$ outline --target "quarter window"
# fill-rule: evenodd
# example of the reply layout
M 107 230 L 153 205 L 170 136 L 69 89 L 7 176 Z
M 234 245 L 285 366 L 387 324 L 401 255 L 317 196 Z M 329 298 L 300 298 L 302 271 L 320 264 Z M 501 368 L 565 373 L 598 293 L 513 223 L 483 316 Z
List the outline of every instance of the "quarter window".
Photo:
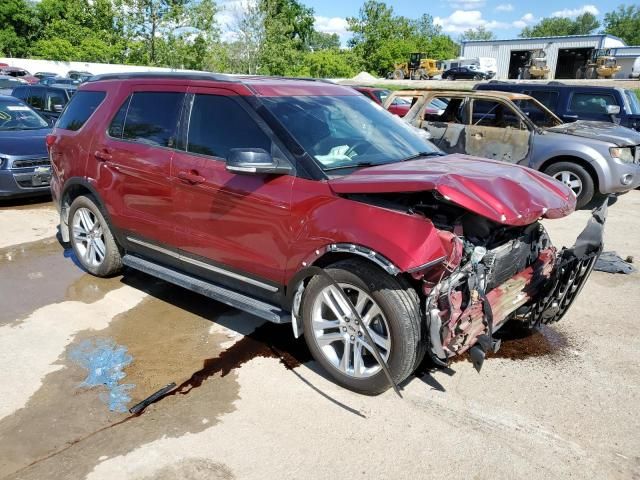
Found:
M 74 95 L 55 125 L 58 128 L 76 131 L 80 129 L 98 107 L 105 97 L 106 93 L 102 91 L 79 91 Z
M 189 152 L 202 154 L 220 158 L 226 158 L 231 148 L 261 148 L 271 153 L 271 140 L 261 129 L 255 121 L 236 101 L 224 96 L 200 94 L 196 94 L 194 98 L 189 125 L 186 150 Z
M 618 105 L 615 99 L 612 95 L 587 93 L 576 93 L 571 97 L 570 110 L 577 113 L 594 114 L 606 114 L 606 105 Z

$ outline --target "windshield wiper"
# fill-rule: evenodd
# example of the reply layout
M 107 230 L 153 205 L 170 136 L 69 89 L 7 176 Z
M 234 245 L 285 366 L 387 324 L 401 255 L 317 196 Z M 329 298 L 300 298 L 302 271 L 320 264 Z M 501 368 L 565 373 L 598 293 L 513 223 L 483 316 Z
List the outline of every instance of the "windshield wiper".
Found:
M 401 160 L 403 162 L 413 160 L 424 157 L 444 156 L 445 154 L 441 152 L 437 151 L 433 151 L 429 152 L 420 152 L 416 154 L 412 155 Z
M 382 165 L 382 163 L 376 163 L 368 161 L 364 161 L 362 162 L 361 162 L 349 164 L 337 166 L 328 167 L 323 169 L 325 171 L 330 171 L 342 169 L 368 167 L 378 165 Z

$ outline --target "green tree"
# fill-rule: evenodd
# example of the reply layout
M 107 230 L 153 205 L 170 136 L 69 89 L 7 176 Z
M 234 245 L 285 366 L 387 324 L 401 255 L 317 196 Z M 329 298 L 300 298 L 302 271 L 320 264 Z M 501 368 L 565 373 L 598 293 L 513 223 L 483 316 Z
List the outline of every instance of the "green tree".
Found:
M 359 70 L 359 65 L 357 56 L 352 52 L 347 50 L 329 49 L 323 49 L 325 50 L 311 51 L 304 54 L 301 69 L 295 74 L 305 76 L 309 76 L 317 78 L 349 78 L 356 74 Z
M 25 0 L 0 0 L 0 54 L 15 57 L 27 56 L 29 45 L 36 35 L 39 27 L 39 22 L 32 5 Z
M 261 55 L 265 36 L 265 15 L 260 6 L 252 2 L 247 1 L 236 8 L 232 13 L 232 22 L 230 26 L 235 35 L 234 39 L 222 47 L 222 55 L 218 55 L 218 59 L 223 59 L 222 65 L 218 65 L 223 70 L 228 70 L 234 73 L 257 74 L 260 68 Z
M 260 10 L 264 16 L 264 40 L 260 50 L 260 73 L 265 73 L 273 75 L 285 75 L 294 73 L 302 61 L 302 55 L 306 48 L 313 32 L 314 18 L 312 9 L 305 6 L 296 0 L 260 0 L 259 5 Z
M 35 8 L 42 27 L 39 33 L 39 39 L 33 43 L 30 49 L 31 54 L 37 57 L 55 60 L 68 60 L 110 62 L 121 60 L 124 47 L 122 32 L 116 20 L 117 15 L 111 0 L 42 0 Z
M 636 5 L 620 5 L 617 9 L 604 15 L 604 33 L 612 34 L 621 38 L 629 45 L 640 45 L 640 6 Z
M 484 26 L 480 26 L 475 29 L 469 29 L 460 35 L 460 41 L 486 40 L 493 40 L 496 38 L 494 32 L 486 30 Z
M 320 32 L 314 30 L 311 34 L 309 38 L 307 46 L 310 50 L 314 51 L 334 49 L 339 49 L 341 45 L 339 36 L 335 33 L 331 34 L 331 33 Z
M 521 38 L 540 37 L 574 35 L 584 35 L 589 34 L 598 29 L 600 25 L 596 18 L 593 14 L 587 12 L 577 17 L 573 20 L 568 18 L 560 17 L 556 17 L 544 18 L 537 24 L 530 27 L 525 27 L 519 35 Z

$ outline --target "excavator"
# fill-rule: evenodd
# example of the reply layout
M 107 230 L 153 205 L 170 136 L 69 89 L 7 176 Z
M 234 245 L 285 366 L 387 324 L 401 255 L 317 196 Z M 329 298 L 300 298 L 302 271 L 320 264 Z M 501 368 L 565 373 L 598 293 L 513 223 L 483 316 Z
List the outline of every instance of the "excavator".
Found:
M 408 62 L 396 63 L 392 72 L 389 72 L 387 78 L 392 79 L 401 80 L 405 78 L 415 80 L 427 80 L 442 74 L 442 70 L 438 68 L 434 59 L 427 58 L 427 54 L 423 53 L 411 53 Z
M 587 62 L 576 71 L 576 79 L 608 79 L 612 77 L 621 70 L 621 66 L 617 65 L 615 57 L 611 55 L 611 49 L 595 49 L 592 53 Z
M 545 50 L 536 50 L 529 52 L 527 63 L 522 67 L 519 68 L 518 79 L 547 79 L 549 75 L 550 69 L 547 64 L 546 55 Z

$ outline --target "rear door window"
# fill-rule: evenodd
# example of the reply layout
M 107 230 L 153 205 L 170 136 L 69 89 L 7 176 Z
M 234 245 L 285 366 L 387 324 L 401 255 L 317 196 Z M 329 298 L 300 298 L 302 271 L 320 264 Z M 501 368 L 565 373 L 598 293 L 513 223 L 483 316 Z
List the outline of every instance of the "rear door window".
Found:
M 235 101 L 225 96 L 204 94 L 195 94 L 194 97 L 187 137 L 186 151 L 224 159 L 226 159 L 231 148 L 261 148 L 271 153 L 271 140 L 244 108 Z
M 63 112 L 56 124 L 57 128 L 75 131 L 79 130 L 83 126 L 105 97 L 106 93 L 102 91 L 81 91 L 73 96 L 67 107 Z
M 607 114 L 606 107 L 608 105 L 618 105 L 618 103 L 613 96 L 608 94 L 586 93 L 574 93 L 571 98 L 569 109 L 573 112 L 587 114 Z
M 28 95 L 27 101 L 33 108 L 43 110 L 45 109 L 45 99 L 46 89 L 43 87 L 31 87 L 29 93 L 29 97 Z
M 509 127 L 519 129 L 524 128 L 520 118 L 511 107 L 499 101 L 474 99 L 472 106 L 472 125 L 499 128 L 505 128 Z
M 124 124 L 121 128 L 123 139 L 164 147 L 174 147 L 177 125 L 185 94 L 180 92 L 134 92 L 130 99 L 124 120 Z M 110 128 L 110 132 L 118 133 L 117 121 L 121 121 L 121 112 L 119 112 L 114 119 Z
M 535 90 L 524 93 L 534 98 L 551 110 L 555 111 L 558 104 L 559 93 L 557 91 L 541 90 Z

